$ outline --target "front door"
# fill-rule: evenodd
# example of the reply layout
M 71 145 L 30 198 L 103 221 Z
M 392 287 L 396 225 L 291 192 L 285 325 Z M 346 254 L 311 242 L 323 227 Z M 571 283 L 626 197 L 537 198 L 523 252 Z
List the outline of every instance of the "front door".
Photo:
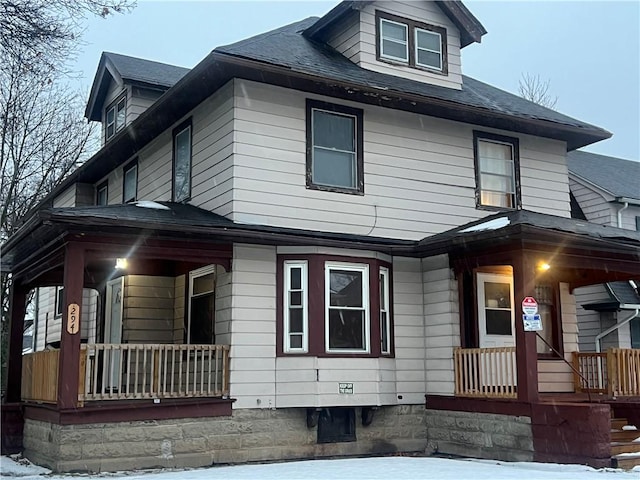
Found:
M 111 344 L 120 344 L 122 340 L 123 295 L 123 277 L 113 280 L 107 282 L 106 299 L 105 326 L 104 342 Z M 116 350 L 106 350 L 104 358 L 104 368 L 107 385 L 110 390 L 118 389 L 119 385 L 118 380 L 120 376 L 121 351 Z
M 477 278 L 478 300 L 479 348 L 515 346 L 513 295 L 513 277 L 509 275 L 478 273 Z

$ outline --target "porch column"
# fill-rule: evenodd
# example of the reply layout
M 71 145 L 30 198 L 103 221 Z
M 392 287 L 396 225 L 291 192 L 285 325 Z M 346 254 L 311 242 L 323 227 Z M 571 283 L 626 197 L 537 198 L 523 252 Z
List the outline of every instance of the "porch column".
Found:
M 26 312 L 26 308 L 28 289 L 18 282 L 14 281 L 11 287 L 10 300 L 10 319 L 8 345 L 7 374 L 6 399 L 7 403 L 21 402 L 22 355 L 22 348 L 24 328 L 24 320 Z
M 80 326 L 83 287 L 84 281 L 84 261 L 85 253 L 83 248 L 77 244 L 71 243 L 66 246 L 64 265 L 64 296 L 59 363 L 57 404 L 60 409 L 73 408 L 77 407 L 79 379 L 80 342 L 81 336 Z
M 519 401 L 528 402 L 538 401 L 538 377 L 536 332 L 524 332 L 522 301 L 526 296 L 535 296 L 535 266 L 526 253 L 521 252 L 514 262 L 513 268 L 515 313 L 515 332 L 517 375 L 517 395 Z

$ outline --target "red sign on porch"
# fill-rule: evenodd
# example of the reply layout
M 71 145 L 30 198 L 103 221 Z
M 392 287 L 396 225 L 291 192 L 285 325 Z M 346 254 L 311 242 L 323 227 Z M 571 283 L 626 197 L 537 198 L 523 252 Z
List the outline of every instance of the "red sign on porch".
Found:
M 523 314 L 528 315 L 534 315 L 538 313 L 538 304 L 536 300 L 532 297 L 525 297 L 523 301 L 522 302 L 522 306 Z

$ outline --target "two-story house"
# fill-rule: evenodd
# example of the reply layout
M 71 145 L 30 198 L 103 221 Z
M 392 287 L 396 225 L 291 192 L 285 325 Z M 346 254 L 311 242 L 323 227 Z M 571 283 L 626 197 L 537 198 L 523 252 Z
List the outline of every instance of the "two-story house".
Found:
M 603 225 L 640 231 L 640 162 L 595 154 L 577 150 L 568 153 L 569 182 L 572 199 L 572 216 Z M 640 274 L 632 280 L 584 287 L 576 290 L 577 310 L 579 329 L 579 345 L 581 351 L 604 351 L 607 347 L 640 348 L 640 294 L 638 290 L 640 279 Z
M 640 267 L 640 233 L 571 219 L 566 153 L 609 137 L 610 133 L 462 75 L 460 49 L 481 39 L 486 30 L 461 2 L 344 2 L 320 18 L 310 18 L 215 50 L 191 70 L 104 53 L 87 106 L 87 117 L 103 123 L 104 146 L 85 164 L 69 176 L 1 250 L 13 277 L 8 401 L 22 404 L 26 457 L 59 470 L 107 470 L 414 451 L 470 455 L 490 458 L 611 464 L 609 403 L 563 403 L 561 396 L 576 391 L 570 357 L 579 348 L 574 287 L 635 278 Z M 35 353 L 22 357 L 19 352 L 26 297 L 33 288 L 58 286 L 58 338 L 44 338 Z M 48 323 L 39 322 L 35 340 Z M 632 404 L 618 401 L 616 410 Z

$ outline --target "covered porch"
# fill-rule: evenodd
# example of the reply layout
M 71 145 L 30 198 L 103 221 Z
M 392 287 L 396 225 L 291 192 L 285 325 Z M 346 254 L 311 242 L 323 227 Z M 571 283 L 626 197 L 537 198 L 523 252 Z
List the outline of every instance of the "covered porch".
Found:
M 60 210 L 64 218 L 55 219 L 55 209 L 47 213 L 51 218 L 29 232 L 29 242 L 10 242 L 3 253 L 12 265 L 11 336 L 6 402 L 23 405 L 25 418 L 46 419 L 53 422 L 79 422 L 84 415 L 88 421 L 96 416 L 118 418 L 128 409 L 127 418 L 143 419 L 189 414 L 208 406 L 208 415 L 231 415 L 231 402 L 229 398 L 230 334 L 223 299 L 217 304 L 231 268 L 232 244 L 214 235 L 207 235 L 180 227 L 201 220 L 202 211 L 185 205 L 168 208 L 161 204 L 84 208 L 82 220 L 75 221 L 68 208 Z M 34 352 L 22 355 L 22 335 L 27 303 L 35 289 L 50 290 L 55 298 L 55 313 L 46 314 L 42 338 Z M 207 222 L 226 223 L 227 219 L 208 213 Z M 93 208 L 100 214 L 87 223 Z
M 456 425 L 471 412 L 485 420 L 484 433 L 496 419 L 516 427 L 499 426 L 489 439 L 467 435 L 441 437 L 439 428 L 432 429 L 441 452 L 459 454 L 466 450 L 482 456 L 499 454 L 506 458 L 525 458 L 530 454 L 538 461 L 573 462 L 602 466 L 612 465 L 612 416 L 640 408 L 640 356 L 635 349 L 617 349 L 600 354 L 595 362 L 592 354 L 581 354 L 578 348 L 576 306 L 573 290 L 581 286 L 637 278 L 640 273 L 640 237 L 637 233 L 524 211 L 500 214 L 421 241 L 424 252 L 446 253 L 458 289 L 459 334 L 451 344 L 451 391 L 449 395 L 426 393 L 426 409 L 455 419 Z M 495 443 L 505 441 L 498 432 L 505 428 L 527 433 L 497 448 Z M 535 311 L 526 311 L 523 302 L 528 296 L 537 300 Z M 533 313 L 539 326 L 530 329 Z M 435 417 L 435 428 L 442 421 Z

